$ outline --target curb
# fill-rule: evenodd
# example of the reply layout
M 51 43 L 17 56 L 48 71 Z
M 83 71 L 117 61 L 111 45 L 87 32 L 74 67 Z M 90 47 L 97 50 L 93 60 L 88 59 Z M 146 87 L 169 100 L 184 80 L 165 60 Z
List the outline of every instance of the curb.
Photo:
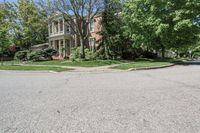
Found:
M 143 70 L 147 70 L 158 69 L 170 67 L 175 66 L 175 64 L 170 64 L 172 65 L 167 65 L 155 67 L 151 67 L 137 68 L 131 68 L 126 71 L 132 71 Z

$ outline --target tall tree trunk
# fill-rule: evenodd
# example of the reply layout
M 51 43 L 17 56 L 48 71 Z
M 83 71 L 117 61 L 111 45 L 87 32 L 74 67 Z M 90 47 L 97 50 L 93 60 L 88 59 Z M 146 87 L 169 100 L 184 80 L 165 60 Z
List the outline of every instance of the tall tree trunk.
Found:
M 84 40 L 82 36 L 80 42 L 81 43 L 80 54 L 81 59 L 85 59 L 85 53 Z
M 165 57 L 165 47 L 163 45 L 161 50 L 162 54 L 162 59 L 166 58 Z
M 3 67 L 3 54 L 1 54 L 1 64 Z
M 108 42 L 107 41 L 103 42 L 106 44 L 104 44 L 105 52 L 106 59 L 109 59 L 109 55 Z

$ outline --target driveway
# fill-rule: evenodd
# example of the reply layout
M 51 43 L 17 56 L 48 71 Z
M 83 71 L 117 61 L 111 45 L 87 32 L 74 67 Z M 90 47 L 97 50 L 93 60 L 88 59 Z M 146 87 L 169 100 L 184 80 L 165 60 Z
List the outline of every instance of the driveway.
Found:
M 153 70 L 126 72 L 91 72 L 74 72 L 54 73 L 3 71 L 0 72 L 0 133 L 200 133 L 200 66 L 196 65 L 188 66 L 177 66 L 168 68 Z

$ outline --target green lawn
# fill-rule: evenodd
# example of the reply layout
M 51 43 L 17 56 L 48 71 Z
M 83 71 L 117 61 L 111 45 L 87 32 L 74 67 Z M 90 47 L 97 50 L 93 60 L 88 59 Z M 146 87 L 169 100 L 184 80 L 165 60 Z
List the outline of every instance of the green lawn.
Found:
M 32 64 L 39 65 L 54 65 L 67 66 L 82 67 L 95 67 L 108 65 L 117 64 L 123 63 L 124 61 L 108 60 L 103 60 L 87 61 L 77 61 L 71 62 L 73 61 L 69 61 L 63 60 L 65 61 L 54 60 L 56 61 L 52 61 L 38 62 L 32 62 Z
M 74 62 L 66 60 L 53 60 L 51 61 L 47 61 L 33 62 L 29 62 L 26 64 L 37 65 L 50 65 L 65 66 L 81 67 L 95 67 L 109 65 L 118 64 L 123 63 L 128 61 L 111 60 L 103 60 L 87 61 L 74 61 Z M 10 61 L 8 62 L 4 62 L 4 64 L 22 64 L 18 61 Z
M 108 60 L 104 60 L 88 61 L 78 61 L 72 62 L 68 60 L 55 60 L 49 61 L 31 62 L 23 63 L 15 60 L 13 61 L 7 61 L 3 62 L 3 66 L 0 65 L 0 70 L 36 70 L 55 71 L 57 72 L 71 70 L 69 69 L 63 68 L 63 66 L 81 67 L 95 67 L 109 65 L 115 64 L 119 64 L 127 61 Z M 39 66 L 41 65 L 48 65 L 46 66 Z M 33 66 L 28 66 L 30 65 L 35 65 Z
M 24 65 L 18 61 L 10 61 L 4 62 L 4 66 L 0 66 L 0 70 L 39 70 L 58 71 L 63 71 L 67 70 L 66 68 L 62 68 L 63 66 L 81 67 L 95 67 L 109 65 L 118 64 L 120 65 L 112 68 L 116 69 L 120 69 L 124 70 L 140 68 L 148 68 L 161 67 L 171 65 L 175 63 L 180 62 L 180 60 L 168 59 L 167 60 L 151 59 L 140 58 L 133 61 L 127 61 L 121 60 L 123 61 L 117 60 L 104 60 L 86 61 L 76 61 L 72 62 L 68 60 L 57 60 L 49 61 L 33 62 L 29 62 Z M 48 65 L 46 66 L 36 66 L 38 65 Z M 29 65 L 35 65 L 33 66 L 27 66 Z
M 125 64 L 122 64 L 113 68 L 117 69 L 126 70 L 130 69 L 145 68 L 150 68 L 161 67 L 171 65 L 175 63 L 176 62 L 178 61 L 174 60 L 161 60 L 145 59 L 138 59 L 133 62 Z
M 53 67 L 39 66 L 28 66 L 14 65 L 0 65 L 0 70 L 25 70 L 30 71 L 31 70 L 36 71 L 34 70 L 39 71 L 53 71 L 58 72 L 70 70 L 70 69 L 58 67 Z

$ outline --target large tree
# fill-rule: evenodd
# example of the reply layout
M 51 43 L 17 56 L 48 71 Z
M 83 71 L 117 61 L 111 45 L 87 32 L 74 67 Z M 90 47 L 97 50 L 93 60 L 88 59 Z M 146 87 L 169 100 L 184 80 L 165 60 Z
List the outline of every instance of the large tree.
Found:
M 200 4 L 199 0 L 128 0 L 126 2 L 123 14 L 126 22 L 126 34 L 133 39 L 137 44 L 141 44 L 149 48 L 153 48 L 157 50 L 162 50 L 162 57 L 164 57 L 165 49 L 175 48 L 177 49 L 195 44 L 198 39 L 199 30 L 198 23 L 196 23 L 197 19 L 199 15 Z
M 7 15 L 8 13 L 8 11 L 4 2 L 2 5 L 0 2 L 0 50 L 1 60 L 1 64 L 3 64 L 3 55 L 7 48 L 8 48 L 9 44 L 9 27 L 10 23 L 9 23 Z
M 103 7 L 103 1 L 101 0 L 47 0 L 49 1 L 44 1 L 40 2 L 43 7 L 46 7 L 48 13 L 56 12 L 60 12 L 63 16 L 68 24 L 72 29 L 72 30 L 75 34 L 79 35 L 80 39 L 81 53 L 80 51 L 81 58 L 85 58 L 85 52 L 84 50 L 87 45 L 88 41 L 88 37 L 90 33 L 89 29 L 89 25 L 94 18 L 98 13 L 100 13 Z
M 48 33 L 48 29 L 47 16 L 44 12 L 43 9 L 39 8 L 33 0 L 18 0 L 17 3 L 7 3 L 7 5 L 9 8 L 9 19 L 12 23 L 11 27 L 12 27 L 11 31 L 14 43 L 26 49 L 28 49 L 33 45 L 40 43 L 43 43 L 47 41 Z
M 104 47 L 104 52 L 105 56 L 107 59 L 111 57 L 117 53 L 116 50 L 116 48 L 118 52 L 119 50 L 120 44 L 124 43 L 121 41 L 122 37 L 122 31 L 121 27 L 123 26 L 122 17 L 120 16 L 122 9 L 122 4 L 120 0 L 104 0 L 104 10 L 102 14 L 102 19 L 101 24 L 102 28 L 100 33 L 102 36 L 102 44 L 101 42 L 103 49 Z

